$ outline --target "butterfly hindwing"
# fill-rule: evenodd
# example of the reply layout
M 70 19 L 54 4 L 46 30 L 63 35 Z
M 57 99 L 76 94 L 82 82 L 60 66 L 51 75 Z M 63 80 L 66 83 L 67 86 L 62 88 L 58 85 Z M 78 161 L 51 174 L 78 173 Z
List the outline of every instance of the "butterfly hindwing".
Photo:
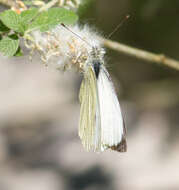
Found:
M 123 121 L 123 119 L 120 107 L 116 93 L 109 75 L 107 71 L 104 66 L 101 66 L 101 67 L 97 83 L 100 110 L 101 122 L 101 142 L 104 147 L 104 149 L 110 148 L 114 150 L 116 150 L 120 152 L 125 152 L 127 148 L 126 144 L 125 135 L 125 129 Z

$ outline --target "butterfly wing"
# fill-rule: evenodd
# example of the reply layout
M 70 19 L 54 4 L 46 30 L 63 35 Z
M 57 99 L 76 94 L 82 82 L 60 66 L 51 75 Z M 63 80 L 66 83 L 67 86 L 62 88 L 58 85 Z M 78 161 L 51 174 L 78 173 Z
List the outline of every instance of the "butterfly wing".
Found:
M 82 141 L 83 145 L 87 151 L 91 150 L 96 151 L 102 151 L 106 149 L 111 148 L 112 150 L 116 150 L 120 152 L 125 152 L 127 149 L 125 134 L 126 133 L 122 115 L 120 107 L 117 96 L 112 83 L 109 75 L 105 67 L 101 65 L 99 75 L 97 80 L 95 74 L 95 73 L 92 67 L 89 67 L 87 72 L 85 73 L 84 78 L 81 85 L 79 97 L 81 105 L 80 114 L 79 135 Z
M 100 118 L 97 104 L 97 85 L 96 77 L 94 71 L 92 67 L 89 67 L 87 71 L 84 75 L 84 78 L 81 85 L 79 97 L 81 106 L 80 113 L 79 133 L 83 145 L 87 151 L 91 150 L 96 151 L 100 151 L 101 145 L 100 147 L 101 140 L 100 135 L 101 133 L 100 128 L 100 124 L 97 124 L 100 122 L 99 118 Z
M 100 72 L 97 81 L 98 97 L 100 110 L 101 128 L 101 145 L 102 143 L 104 149 L 110 148 L 114 150 L 116 150 L 120 152 L 125 152 L 127 149 L 126 141 L 125 136 L 125 128 L 121 111 L 117 96 L 112 83 L 109 75 L 107 71 L 103 65 L 101 65 Z

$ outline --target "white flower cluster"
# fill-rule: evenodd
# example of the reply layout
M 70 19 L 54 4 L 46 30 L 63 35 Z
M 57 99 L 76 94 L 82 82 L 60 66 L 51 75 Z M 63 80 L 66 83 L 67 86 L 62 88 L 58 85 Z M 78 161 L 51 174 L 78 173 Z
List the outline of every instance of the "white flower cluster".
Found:
M 46 32 L 35 31 L 31 33 L 32 40 L 31 43 L 31 49 L 36 50 L 40 53 L 41 57 L 41 58 L 46 64 L 50 66 L 51 65 L 55 66 L 56 68 L 65 69 L 65 70 L 74 66 L 80 71 L 84 71 L 85 69 L 86 64 L 89 63 L 92 55 L 92 51 L 94 47 L 100 50 L 99 54 L 102 54 L 99 56 L 103 57 L 104 52 L 101 46 L 97 33 L 95 32 L 87 26 L 81 27 L 78 25 L 72 26 L 68 26 L 68 29 L 60 25 L 58 25 L 58 26 L 50 31 Z

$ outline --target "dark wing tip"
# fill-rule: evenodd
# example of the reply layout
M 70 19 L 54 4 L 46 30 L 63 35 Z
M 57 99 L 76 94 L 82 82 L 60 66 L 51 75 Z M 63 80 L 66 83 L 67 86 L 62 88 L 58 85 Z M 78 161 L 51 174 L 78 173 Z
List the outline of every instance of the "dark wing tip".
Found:
M 124 133 L 122 137 L 122 139 L 120 143 L 114 146 L 109 147 L 113 150 L 120 152 L 127 152 L 127 141 L 125 135 L 126 137 L 126 129 L 125 124 L 123 119 L 123 125 L 124 129 L 123 127 Z
M 122 140 L 119 144 L 115 146 L 114 146 L 109 147 L 113 150 L 120 152 L 127 152 L 127 142 L 124 136 L 123 136 Z

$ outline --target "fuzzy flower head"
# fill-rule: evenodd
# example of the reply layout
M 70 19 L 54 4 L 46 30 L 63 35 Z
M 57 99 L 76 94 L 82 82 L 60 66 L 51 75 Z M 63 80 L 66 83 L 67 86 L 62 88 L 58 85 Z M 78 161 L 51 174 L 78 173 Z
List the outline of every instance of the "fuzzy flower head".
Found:
M 30 46 L 33 50 L 37 50 L 41 55 L 41 59 L 48 65 L 55 65 L 57 68 L 65 70 L 74 66 L 80 71 L 84 72 L 87 66 L 97 59 L 103 61 L 103 56 L 105 52 L 101 46 L 98 35 L 92 30 L 88 26 L 84 26 L 83 28 L 78 25 L 72 26 L 68 26 L 69 30 L 60 25 L 50 31 L 46 32 L 35 31 L 31 33 L 32 41 Z

